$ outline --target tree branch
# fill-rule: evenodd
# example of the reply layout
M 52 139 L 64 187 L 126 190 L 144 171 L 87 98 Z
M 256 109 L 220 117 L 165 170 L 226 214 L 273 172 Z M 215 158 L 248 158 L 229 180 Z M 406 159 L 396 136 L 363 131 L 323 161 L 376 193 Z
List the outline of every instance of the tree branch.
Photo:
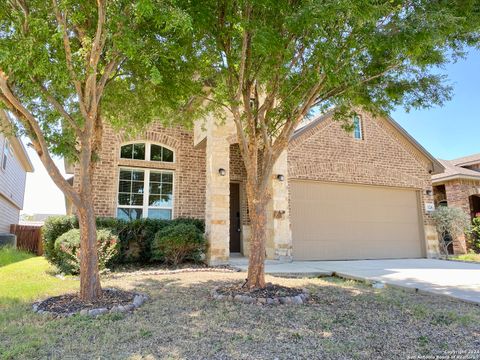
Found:
M 82 130 L 80 127 L 72 117 L 59 102 L 55 99 L 44 85 L 39 81 L 33 77 L 31 77 L 32 81 L 37 84 L 40 90 L 51 105 L 61 114 L 64 119 L 68 122 L 75 132 L 79 137 Z
M 80 206 L 80 197 L 73 188 L 62 175 L 50 155 L 48 150 L 48 146 L 39 125 L 32 115 L 21 103 L 11 91 L 8 85 L 5 73 L 0 68 L 0 91 L 1 89 L 0 99 L 16 116 L 18 120 L 22 122 L 29 131 L 30 138 L 37 153 L 50 176 L 55 183 L 76 206 Z

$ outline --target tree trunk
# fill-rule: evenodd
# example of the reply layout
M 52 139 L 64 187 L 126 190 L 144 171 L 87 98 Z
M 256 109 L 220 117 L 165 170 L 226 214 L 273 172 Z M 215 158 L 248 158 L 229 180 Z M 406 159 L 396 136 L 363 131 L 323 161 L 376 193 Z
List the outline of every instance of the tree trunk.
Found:
M 248 276 L 247 284 L 249 288 L 265 288 L 265 254 L 267 226 L 267 211 L 266 211 L 268 200 L 267 198 L 262 196 L 260 199 L 253 199 L 253 205 L 250 212 L 251 232 L 249 257 Z
M 87 193 L 82 194 L 81 199 L 83 206 L 77 210 L 78 214 L 81 241 L 80 246 L 80 298 L 85 301 L 91 301 L 99 298 L 102 293 L 100 281 L 98 261 L 97 245 L 96 222 L 90 184 L 89 189 L 84 189 Z

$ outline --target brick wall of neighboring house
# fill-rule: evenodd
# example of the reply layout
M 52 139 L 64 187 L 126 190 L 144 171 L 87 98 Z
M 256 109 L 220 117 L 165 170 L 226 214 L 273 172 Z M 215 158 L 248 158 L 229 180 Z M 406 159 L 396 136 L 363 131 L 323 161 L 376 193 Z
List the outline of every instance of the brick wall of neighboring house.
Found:
M 10 149 L 7 153 L 6 168 L 3 170 L 2 163 L 5 143 L 6 139 L 4 135 L 0 133 L 0 232 L 9 232 L 10 224 L 17 224 L 19 219 L 19 211 L 23 208 L 26 177 L 26 172 L 11 145 Z
M 462 209 L 468 216 L 472 216 L 469 197 L 472 195 L 480 195 L 480 181 L 470 180 L 464 180 L 458 179 L 445 182 L 446 199 L 449 207 L 456 207 Z M 454 240 L 454 254 L 460 253 L 459 254 L 465 253 L 468 247 L 465 240 L 465 236 L 462 236 Z
M 430 230 L 433 223 L 430 216 L 424 212 L 426 202 L 433 203 L 433 195 L 427 195 L 426 190 L 432 190 L 431 177 L 429 171 L 432 167 L 431 161 L 408 141 L 393 125 L 383 118 L 361 113 L 361 120 L 363 131 L 363 139 L 359 140 L 341 128 L 340 123 L 328 118 L 319 123 L 291 141 L 288 154 L 289 168 L 289 179 L 309 179 L 323 181 L 410 188 L 418 190 L 420 194 L 422 212 L 428 240 L 434 240 Z
M 193 148 L 193 132 L 180 127 L 165 128 L 158 123 L 154 123 L 143 132 L 134 136 L 129 136 L 117 132 L 109 126 L 105 126 L 103 136 L 103 143 L 96 169 L 94 179 L 94 199 L 96 216 L 116 217 L 118 179 L 120 167 L 130 167 L 147 168 L 161 170 L 174 170 L 174 184 L 173 217 L 185 217 L 204 218 L 205 210 L 205 173 L 206 169 L 205 158 L 205 148 Z M 131 141 L 149 141 L 165 145 L 174 151 L 175 163 L 165 163 L 124 159 L 120 159 L 120 147 L 122 143 Z M 79 170 L 76 165 L 74 175 L 74 186 L 78 188 Z

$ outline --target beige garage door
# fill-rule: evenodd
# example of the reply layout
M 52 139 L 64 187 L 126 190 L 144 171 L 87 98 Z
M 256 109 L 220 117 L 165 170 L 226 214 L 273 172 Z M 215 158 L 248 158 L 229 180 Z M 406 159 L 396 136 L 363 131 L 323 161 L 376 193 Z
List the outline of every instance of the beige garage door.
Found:
M 291 191 L 291 210 L 293 245 L 293 257 L 297 260 L 321 260 L 366 259 L 422 257 L 423 251 L 417 191 L 384 187 L 332 184 L 307 181 L 292 181 L 290 185 Z

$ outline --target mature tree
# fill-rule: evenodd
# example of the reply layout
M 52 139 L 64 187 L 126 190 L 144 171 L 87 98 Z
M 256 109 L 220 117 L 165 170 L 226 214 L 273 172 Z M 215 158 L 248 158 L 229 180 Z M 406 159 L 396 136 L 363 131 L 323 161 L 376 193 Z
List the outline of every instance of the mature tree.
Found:
M 92 182 L 98 152 L 101 146 L 103 124 L 106 120 L 119 127 L 138 127 L 155 118 L 166 118 L 171 109 L 175 109 L 192 96 L 187 94 L 195 89 L 188 61 L 188 52 L 191 42 L 183 42 L 190 29 L 189 18 L 166 0 L 138 0 L 1 0 L 0 9 L 0 102 L 16 119 L 17 130 L 27 136 L 54 182 L 72 202 L 76 208 L 81 232 L 81 248 L 80 297 L 85 300 L 96 299 L 101 293 L 96 245 L 96 228 L 92 190 Z M 53 153 L 79 164 L 79 187 L 75 189 L 65 180 L 52 160 Z
M 336 118 L 344 120 L 343 125 L 348 128 L 352 126 L 348 119 L 354 109 L 362 108 L 376 113 L 387 112 L 396 106 L 415 107 L 427 107 L 433 104 L 442 104 L 449 96 L 451 88 L 444 83 L 445 77 L 430 70 L 462 55 L 465 45 L 477 44 L 479 17 L 479 1 L 435 0 L 387 1 L 351 0 L 322 1 L 318 0 L 238 0 L 185 2 L 183 6 L 192 16 L 198 54 L 202 57 L 199 69 L 208 80 L 209 90 L 207 99 L 227 112 L 236 125 L 237 136 L 247 175 L 246 187 L 252 231 L 249 256 L 248 287 L 265 287 L 264 270 L 266 232 L 266 208 L 271 195 L 268 190 L 274 164 L 287 145 L 292 133 L 314 108 L 321 111 L 335 107 Z

